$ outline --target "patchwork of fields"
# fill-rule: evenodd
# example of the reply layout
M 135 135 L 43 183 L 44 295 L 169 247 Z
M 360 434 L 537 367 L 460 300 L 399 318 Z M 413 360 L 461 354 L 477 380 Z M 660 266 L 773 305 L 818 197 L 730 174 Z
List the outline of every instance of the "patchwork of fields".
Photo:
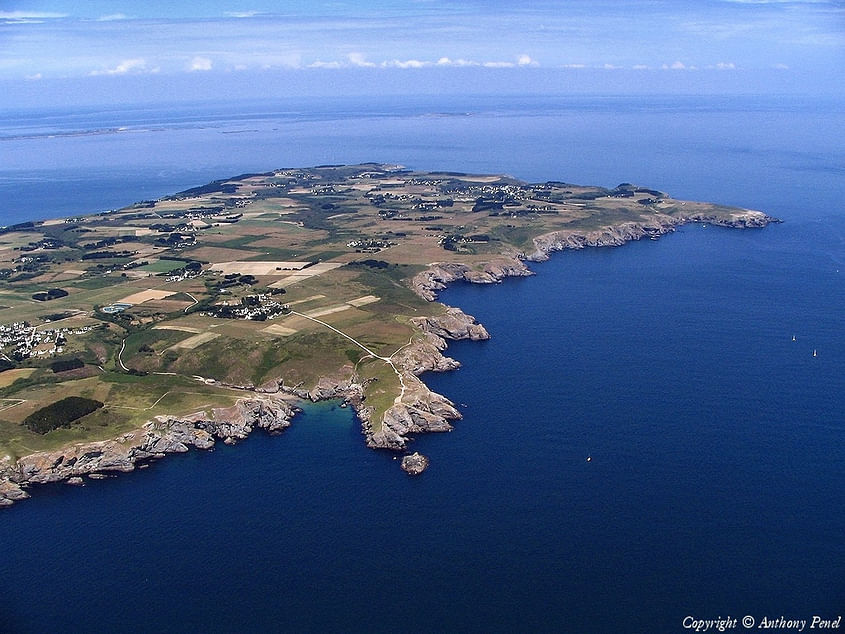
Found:
M 362 384 L 376 430 L 385 411 L 406 393 L 397 369 L 383 362 L 421 334 L 411 320 L 444 314 L 445 306 L 421 298 L 409 281 L 437 262 L 464 266 L 466 279 L 485 275 L 485 266 L 504 254 L 514 261 L 535 250 L 536 236 L 600 236 L 636 231 L 654 236 L 687 219 L 706 216 L 715 222 L 737 222 L 744 210 L 674 200 L 663 193 L 624 184 L 612 190 L 555 183 L 529 184 L 504 176 L 412 172 L 393 166 L 369 164 L 282 170 L 219 181 L 157 200 L 140 202 L 120 210 L 63 221 L 32 222 L 0 228 L 0 455 L 15 455 L 76 440 L 110 437 L 162 413 L 183 414 L 216 404 L 231 404 L 234 392 L 224 386 L 315 388 L 324 376 L 346 377 Z M 39 436 L 21 425 L 34 412 L 71 394 L 101 401 L 104 407 L 63 428 Z

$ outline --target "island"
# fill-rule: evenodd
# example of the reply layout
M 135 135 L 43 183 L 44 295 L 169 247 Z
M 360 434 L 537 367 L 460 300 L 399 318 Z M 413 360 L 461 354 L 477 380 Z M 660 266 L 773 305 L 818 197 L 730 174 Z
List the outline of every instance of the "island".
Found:
M 430 462 L 407 447 L 414 434 L 448 431 L 461 414 L 449 398 L 431 391 L 419 377 L 425 372 L 454 370 L 460 364 L 444 354 L 449 339 L 484 340 L 491 335 L 470 315 L 436 301 L 438 292 L 451 282 L 496 283 L 509 276 L 531 276 L 527 263 L 544 260 L 556 250 L 619 245 L 644 238 L 655 240 L 690 221 L 737 228 L 762 227 L 776 220 L 759 211 L 675 199 L 660 191 L 626 183 L 611 189 L 558 182 L 528 183 L 509 176 L 413 171 L 397 165 L 365 164 L 280 169 L 260 174 L 245 174 L 103 213 L 0 227 L 0 507 L 26 497 L 31 484 L 63 481 L 75 484 L 113 472 L 130 471 L 169 453 L 211 448 L 217 441 L 233 444 L 258 427 L 275 434 L 286 428 L 304 400 L 340 399 L 356 411 L 368 447 L 402 452 L 405 472 L 418 475 Z

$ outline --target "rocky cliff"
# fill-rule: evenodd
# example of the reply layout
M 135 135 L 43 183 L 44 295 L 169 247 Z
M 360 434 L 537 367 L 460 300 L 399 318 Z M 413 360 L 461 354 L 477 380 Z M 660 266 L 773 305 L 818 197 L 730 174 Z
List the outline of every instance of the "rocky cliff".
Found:
M 461 414 L 449 399 L 430 390 L 417 376 L 423 372 L 452 370 L 459 366 L 458 362 L 441 354 L 446 347 L 446 339 L 456 340 L 461 339 L 480 340 L 489 339 L 490 335 L 473 317 L 456 308 L 447 307 L 443 315 L 417 318 L 410 320 L 423 334 L 392 357 L 394 365 L 402 374 L 405 388 L 402 396 L 385 413 L 380 425 L 373 425 L 372 411 L 363 403 L 358 407 L 368 447 L 404 450 L 410 434 L 451 431 L 452 427 L 449 421 L 461 418 Z
M 411 434 L 451 431 L 452 427 L 449 421 L 461 418 L 461 414 L 449 399 L 432 391 L 416 376 L 410 374 L 403 377 L 406 387 L 405 395 L 385 412 L 380 425 L 374 425 L 372 419 L 372 410 L 363 403 L 358 411 L 368 447 L 396 450 L 401 450 L 405 448 Z
M 738 209 L 730 212 L 714 212 L 711 205 L 684 202 L 685 215 L 672 215 L 658 211 L 646 222 L 626 222 L 590 230 L 562 230 L 546 233 L 533 239 L 534 251 L 529 254 L 512 252 L 499 256 L 480 266 L 444 262 L 434 263 L 411 279 L 410 286 L 422 298 L 434 302 L 438 292 L 455 281 L 489 284 L 499 282 L 506 277 L 533 275 L 524 262 L 547 260 L 550 253 L 567 249 L 580 249 L 592 246 L 617 246 L 646 237 L 655 239 L 688 222 L 704 222 L 734 228 L 762 227 L 778 220 L 758 211 Z M 359 410 L 368 446 L 401 450 L 407 446 L 408 434 L 452 430 L 449 421 L 462 417 L 453 404 L 444 397 L 431 391 L 418 380 L 407 379 L 406 383 L 414 388 L 407 390 L 403 399 L 387 410 L 380 428 L 371 422 L 372 411 L 362 404 Z M 417 318 L 410 320 L 425 335 L 395 355 L 394 361 L 410 374 L 417 375 L 425 371 L 444 371 L 458 367 L 458 362 L 442 355 L 447 339 L 463 339 L 480 340 L 490 338 L 484 327 L 459 309 L 448 307 L 442 316 Z
M 443 339 L 461 340 L 465 339 L 476 340 L 485 340 L 491 338 L 484 326 L 476 322 L 475 318 L 454 307 L 447 307 L 445 312 L 439 316 L 415 318 L 410 322 L 427 334 L 432 334 Z M 445 347 L 445 340 L 442 345 Z
M 617 246 L 646 237 L 655 238 L 674 231 L 681 225 L 692 222 L 701 222 L 732 228 L 757 228 L 781 221 L 756 210 L 737 209 L 730 212 L 714 211 L 712 206 L 699 203 L 683 202 L 685 213 L 680 216 L 657 212 L 647 222 L 624 222 L 591 230 L 571 229 L 549 232 L 533 239 L 534 251 L 529 254 L 511 253 L 497 257 L 478 268 L 464 264 L 439 262 L 431 265 L 412 279 L 410 285 L 417 294 L 429 301 L 437 299 L 437 291 L 443 290 L 448 284 L 457 281 L 465 281 L 473 283 L 496 283 L 509 276 L 526 276 L 534 274 L 526 266 L 525 261 L 545 261 L 550 253 L 567 249 L 582 249 L 588 247 Z
M 735 228 L 750 228 L 763 227 L 771 223 L 780 221 L 761 212 L 750 210 L 737 210 L 727 215 L 717 214 L 712 211 L 701 211 L 699 203 L 689 203 L 690 208 L 687 214 L 680 216 L 657 213 L 649 222 L 630 222 L 611 225 L 588 231 L 578 230 L 559 230 L 536 237 L 533 241 L 535 249 L 526 259 L 533 261 L 545 261 L 551 252 L 589 247 L 616 246 L 645 237 L 654 238 L 675 231 L 678 226 L 691 222 L 704 222 L 720 226 Z
M 437 291 L 442 290 L 450 283 L 461 280 L 473 283 L 481 283 L 488 284 L 497 283 L 506 277 L 529 276 L 534 274 L 527 267 L 523 261 L 522 253 L 497 257 L 479 268 L 474 268 L 466 264 L 454 263 L 436 263 L 414 277 L 410 283 L 412 290 L 428 301 L 434 301 L 437 297 Z
M 246 437 L 257 427 L 275 433 L 285 430 L 296 410 L 288 401 L 278 397 L 257 396 L 252 398 L 238 400 L 236 404 L 227 408 L 215 408 L 210 412 L 201 412 L 178 418 L 160 416 L 144 424 L 142 428 L 105 441 L 75 444 L 57 451 L 36 453 L 23 457 L 16 461 L 6 460 L 0 464 L 0 507 L 29 496 L 24 488 L 33 483 L 46 483 L 66 480 L 84 475 L 96 475 L 105 472 L 126 472 L 134 470 L 140 461 L 162 457 L 168 453 L 186 452 L 191 447 L 210 449 L 218 439 L 231 444 Z

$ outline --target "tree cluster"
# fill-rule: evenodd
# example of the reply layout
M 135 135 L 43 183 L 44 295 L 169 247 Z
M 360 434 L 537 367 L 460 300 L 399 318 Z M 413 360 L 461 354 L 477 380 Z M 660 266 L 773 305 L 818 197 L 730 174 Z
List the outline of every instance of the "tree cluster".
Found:
M 35 433 L 43 434 L 61 427 L 69 427 L 71 423 L 95 411 L 104 406 L 102 402 L 82 397 L 72 396 L 60 400 L 38 410 L 26 417 L 23 422 L 24 426 Z

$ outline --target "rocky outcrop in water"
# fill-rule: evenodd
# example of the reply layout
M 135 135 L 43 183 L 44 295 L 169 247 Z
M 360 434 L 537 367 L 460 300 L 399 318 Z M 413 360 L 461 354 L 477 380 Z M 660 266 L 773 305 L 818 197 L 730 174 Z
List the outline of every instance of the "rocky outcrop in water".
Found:
M 255 397 L 239 400 L 232 407 L 212 409 L 210 413 L 200 412 L 179 418 L 160 416 L 144 424 L 142 428 L 105 441 L 73 444 L 60 450 L 34 453 L 13 462 L 8 460 L 0 465 L 0 507 L 29 496 L 23 488 L 32 483 L 56 482 L 87 475 L 91 476 L 107 472 L 126 472 L 134 470 L 137 463 L 171 453 L 187 452 L 192 447 L 209 450 L 218 439 L 231 444 L 245 438 L 257 427 L 276 434 L 288 427 L 296 409 L 287 401 L 277 397 Z
M 414 453 L 403 457 L 401 463 L 401 468 L 410 475 L 418 475 L 424 471 L 429 465 L 429 459 L 425 456 L 416 452 Z
M 638 240 L 644 237 L 656 237 L 673 231 L 683 222 L 670 216 L 664 216 L 647 224 L 633 222 L 610 226 L 590 231 L 567 230 L 555 231 L 539 236 L 533 240 L 535 248 L 534 252 L 527 257 L 531 261 L 543 261 L 547 259 L 550 253 L 567 249 L 582 249 L 588 247 L 613 246 L 619 246 L 633 240 Z
M 29 495 L 18 483 L 14 482 L 7 478 L 0 477 L 0 507 L 9 506 L 15 502 L 29 497 Z
M 336 398 L 345 398 L 352 394 L 360 391 L 361 387 L 356 381 L 353 366 L 347 365 L 342 368 L 341 371 L 333 375 L 320 377 L 315 386 L 303 395 L 314 402 Z

